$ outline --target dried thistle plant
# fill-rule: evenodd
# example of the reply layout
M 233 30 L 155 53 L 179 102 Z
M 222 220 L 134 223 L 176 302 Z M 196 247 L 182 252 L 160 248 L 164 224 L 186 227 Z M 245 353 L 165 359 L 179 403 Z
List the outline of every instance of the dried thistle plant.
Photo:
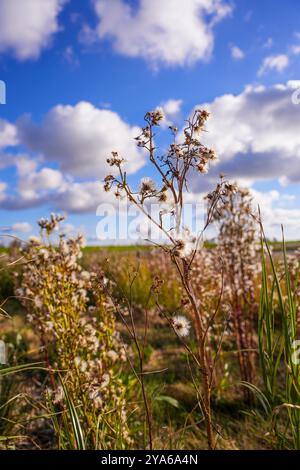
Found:
M 143 178 L 137 191 L 133 190 L 128 181 L 124 166 L 125 160 L 116 152 L 112 152 L 112 157 L 108 159 L 108 164 L 117 170 L 117 176 L 110 174 L 105 178 L 104 185 L 105 191 L 115 190 L 115 197 L 125 197 L 141 211 L 150 222 L 156 226 L 164 235 L 167 243 L 158 245 L 169 255 L 175 267 L 187 299 L 185 309 L 190 314 L 195 331 L 197 342 L 197 362 L 201 380 L 200 404 L 206 425 L 208 448 L 215 449 L 215 439 L 212 422 L 211 395 L 212 373 L 206 353 L 208 334 L 207 321 L 198 298 L 195 294 L 191 273 L 196 252 L 202 240 L 202 234 L 211 221 L 216 210 L 234 191 L 235 187 L 227 182 L 222 178 L 216 189 L 207 195 L 208 208 L 206 220 L 201 234 L 193 235 L 189 227 L 183 226 L 183 212 L 188 186 L 189 177 L 196 172 L 201 176 L 206 173 L 210 162 L 216 160 L 216 153 L 201 143 L 200 137 L 209 116 L 208 112 L 204 110 L 196 110 L 187 123 L 183 131 L 183 139 L 178 134 L 178 129 L 171 125 L 170 130 L 174 139 L 164 155 L 158 157 L 158 150 L 155 145 L 155 128 L 159 126 L 164 117 L 160 109 L 144 115 L 146 124 L 141 133 L 136 139 L 138 146 L 144 149 L 148 156 L 149 161 L 157 172 L 159 184 L 150 178 Z M 147 202 L 157 201 L 160 205 L 160 210 L 156 219 L 149 211 Z M 166 214 L 173 217 L 174 227 L 169 229 L 166 223 Z M 170 322 L 176 332 L 178 325 L 184 323 L 176 317 Z M 187 326 L 181 325 L 185 332 Z
M 219 225 L 218 248 L 224 264 L 224 300 L 230 307 L 231 313 L 230 328 L 237 351 L 241 377 L 244 382 L 254 383 L 255 379 L 257 346 L 255 342 L 255 332 L 258 307 L 256 291 L 260 286 L 260 249 L 257 223 L 253 214 L 252 201 L 251 195 L 247 189 L 238 188 L 236 192 L 228 197 L 221 209 L 215 216 Z M 249 401 L 253 396 L 246 386 L 244 390 L 245 399 Z
M 41 238 L 31 238 L 23 253 L 25 261 L 21 282 L 22 287 L 18 289 L 17 294 L 28 311 L 27 320 L 40 339 L 41 347 L 49 374 L 49 387 L 46 391 L 46 402 L 53 416 L 58 413 L 57 419 L 53 420 L 59 448 L 70 448 L 69 433 L 65 430 L 70 418 L 65 407 L 65 386 L 77 412 L 86 438 L 86 448 L 123 448 L 129 444 L 129 439 L 124 396 L 125 389 L 120 376 L 120 366 L 126 359 L 124 348 L 115 329 L 115 322 L 111 307 L 97 282 L 95 274 L 83 270 L 79 263 L 82 253 L 83 236 L 67 239 L 61 234 L 57 246 L 51 242 L 51 236 L 63 217 L 52 215 L 50 220 L 44 219 L 40 220 Z M 88 298 L 92 291 L 92 299 Z M 60 373 L 60 380 L 56 371 Z

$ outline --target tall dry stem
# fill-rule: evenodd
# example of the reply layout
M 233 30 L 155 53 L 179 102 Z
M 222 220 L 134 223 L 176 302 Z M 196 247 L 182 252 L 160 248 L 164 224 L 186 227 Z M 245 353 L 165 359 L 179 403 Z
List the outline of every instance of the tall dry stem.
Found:
M 183 129 L 182 135 L 178 135 L 178 129 L 170 125 L 173 140 L 165 154 L 161 156 L 157 155 L 158 151 L 154 141 L 155 134 L 154 129 L 159 126 L 164 117 L 160 109 L 145 114 L 146 125 L 136 139 L 138 146 L 143 148 L 147 152 L 150 162 L 156 171 L 159 180 L 159 184 L 147 177 L 142 179 L 138 190 L 133 190 L 128 181 L 124 165 L 125 160 L 114 151 L 108 163 L 111 167 L 117 170 L 117 175 L 110 174 L 105 179 L 104 189 L 109 192 L 114 186 L 116 198 L 125 197 L 143 213 L 146 219 L 163 233 L 165 239 L 163 243 L 158 243 L 154 240 L 150 240 L 167 253 L 174 264 L 187 299 L 188 309 L 193 321 L 197 342 L 197 351 L 202 395 L 201 399 L 202 411 L 206 425 L 208 449 L 215 449 L 215 438 L 213 430 L 211 402 L 211 368 L 206 353 L 207 336 L 208 332 L 206 318 L 194 291 L 191 273 L 196 253 L 202 242 L 203 232 L 210 223 L 221 202 L 236 189 L 222 178 L 216 189 L 207 196 L 208 206 L 207 216 L 203 229 L 200 234 L 192 234 L 191 229 L 183 225 L 183 214 L 189 178 L 199 174 L 205 174 L 209 163 L 216 159 L 215 152 L 202 144 L 199 138 L 209 114 L 206 110 L 196 110 Z M 159 210 L 156 217 L 149 209 L 149 204 L 154 201 L 159 204 Z M 172 222 L 170 228 L 166 221 L 167 216 L 171 216 Z

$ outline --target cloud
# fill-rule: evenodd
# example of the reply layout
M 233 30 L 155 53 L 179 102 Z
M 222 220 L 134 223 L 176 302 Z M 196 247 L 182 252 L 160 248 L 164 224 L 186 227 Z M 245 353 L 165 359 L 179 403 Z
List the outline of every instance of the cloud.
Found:
M 128 124 L 116 113 L 110 110 L 97 108 L 87 102 L 81 102 L 74 106 L 65 105 L 58 105 L 50 111 L 39 125 L 35 125 L 28 116 L 19 120 L 17 124 L 20 139 L 29 150 L 42 154 L 47 161 L 56 161 L 62 171 L 75 176 L 84 177 L 102 178 L 108 172 L 107 158 L 111 156 L 111 151 L 118 151 L 124 158 L 128 159 L 127 165 L 128 173 L 133 173 L 142 167 L 145 162 L 143 153 L 136 147 L 134 139 L 140 132 L 139 128 Z
M 59 229 L 59 233 L 62 234 L 66 235 L 71 236 L 74 234 L 76 234 L 76 229 L 74 225 L 70 223 L 66 223 L 64 220 L 64 222 Z
M 232 58 L 236 60 L 240 60 L 244 58 L 245 57 L 245 53 L 237 46 L 236 45 L 232 45 L 230 48 L 231 50 L 231 54 Z
M 19 210 L 43 206 L 74 213 L 81 213 L 95 212 L 98 205 L 103 202 L 115 203 L 113 196 L 104 192 L 101 182 L 104 176 L 113 169 L 108 166 L 106 159 L 111 156 L 111 151 L 116 150 L 126 159 L 126 170 L 128 174 L 134 173 L 144 165 L 146 159 L 145 152 L 137 147 L 134 139 L 140 132 L 140 127 L 128 125 L 117 113 L 110 110 L 97 108 L 85 101 L 73 106 L 59 105 L 49 111 L 40 123 L 34 124 L 29 116 L 24 116 L 17 121 L 15 126 L 1 120 L 0 136 L 4 151 L 0 156 L 0 168 L 15 166 L 17 182 L 7 192 L 7 185 L 0 184 L 0 207 L 9 210 Z M 180 100 L 170 100 L 166 105 L 168 113 L 173 116 L 180 110 Z M 23 153 L 10 153 L 5 147 L 11 144 L 22 146 Z
M 299 55 L 300 53 L 300 46 L 298 43 L 297 45 L 293 45 L 291 48 L 291 51 L 293 55 Z
M 99 37 L 96 30 L 92 28 L 89 24 L 85 23 L 82 26 L 78 36 L 79 43 L 83 45 L 88 47 L 94 45 L 99 39 Z
M 143 58 L 153 64 L 163 64 L 169 66 L 180 66 L 189 65 L 199 60 L 206 61 L 210 58 L 214 43 L 214 25 L 232 12 L 228 1 L 222 0 L 163 0 L 139 0 L 136 10 L 123 0 L 114 0 L 114 2 L 108 2 L 104 0 L 94 0 L 95 10 L 99 18 L 99 23 L 96 32 L 100 40 L 109 39 L 112 43 L 114 50 L 120 54 L 131 57 Z M 94 39 L 90 29 L 85 27 L 89 40 Z
M 11 187 L 9 192 L 4 192 L 2 198 L 0 198 L 0 207 L 10 210 L 26 209 L 39 206 L 43 204 L 48 204 L 58 196 L 65 188 L 67 183 L 61 172 L 57 170 L 48 167 L 38 168 L 38 162 L 25 155 L 18 154 L 13 156 L 11 162 L 16 168 L 17 178 L 17 183 L 15 187 Z
M 246 22 L 250 22 L 252 20 L 253 16 L 253 12 L 252 10 L 248 10 L 244 17 L 244 21 Z
M 300 209 L 288 206 L 289 202 L 293 201 L 294 197 L 287 194 L 282 194 L 275 190 L 264 192 L 262 192 L 251 189 L 251 193 L 253 197 L 253 208 L 260 206 L 264 228 L 268 236 L 276 238 L 280 240 L 282 238 L 281 225 L 283 225 L 286 236 L 290 239 L 299 239 L 300 221 Z
M 36 190 L 33 194 L 21 192 L 14 195 L 1 194 L 1 182 L 0 185 L 0 207 L 9 210 L 20 210 L 44 206 L 49 207 L 55 211 L 64 211 L 68 213 L 78 214 L 83 213 L 95 213 L 97 208 L 100 204 L 107 203 L 112 207 L 116 204 L 116 200 L 113 194 L 104 192 L 100 182 L 91 181 L 82 183 L 76 182 L 71 182 L 64 184 L 64 186 L 56 189 Z
M 56 204 L 59 209 L 74 213 L 95 213 L 99 204 L 104 203 L 109 203 L 113 204 L 116 202 L 113 194 L 104 192 L 103 188 L 100 182 L 91 181 L 89 182 L 77 183 L 79 182 L 69 183 L 61 193 L 57 199 Z
M 162 103 L 161 106 L 167 118 L 176 118 L 180 114 L 183 101 L 184 100 L 178 99 L 169 99 L 169 100 Z
M 49 45 L 53 36 L 59 29 L 58 16 L 66 0 L 0 0 L 0 52 L 11 52 L 20 60 L 34 59 L 38 57 L 43 49 Z
M 0 202 L 6 198 L 6 193 L 5 193 L 7 188 L 7 184 L 4 182 L 0 181 Z
M 80 62 L 72 46 L 67 46 L 64 51 L 63 53 L 63 57 L 64 61 L 73 66 L 76 67 L 80 65 Z
M 17 143 L 17 131 L 15 126 L 6 121 L 2 119 L 0 119 L 0 149 L 3 148 L 16 145 Z
M 9 231 L 13 232 L 24 233 L 28 233 L 32 231 L 32 226 L 27 222 L 19 222 L 14 224 L 10 227 Z
M 281 55 L 274 55 L 266 57 L 263 62 L 258 72 L 258 76 L 261 76 L 271 70 L 274 70 L 278 72 L 281 72 L 287 68 L 289 64 L 289 59 L 288 55 L 284 54 L 279 54 Z
M 37 163 L 24 157 L 22 157 L 17 159 L 16 164 L 17 170 L 19 177 L 18 190 L 18 194 L 22 199 L 24 201 L 33 201 L 36 199 L 40 199 L 44 195 L 52 191 L 63 190 L 65 180 L 62 173 L 57 170 L 47 167 L 37 170 Z
M 274 43 L 274 41 L 272 37 L 269 37 L 265 42 L 263 45 L 264 48 L 268 49 L 272 48 L 272 47 Z
M 213 102 L 196 106 L 196 108 L 205 108 L 211 112 L 203 138 L 205 144 L 215 148 L 219 157 L 219 163 L 211 168 L 208 177 L 214 178 L 221 172 L 226 174 L 230 179 L 247 179 L 249 183 L 261 180 L 267 181 L 276 179 L 281 182 L 284 177 L 286 182 L 300 182 L 300 136 L 299 132 L 300 120 L 300 107 L 292 103 L 292 95 L 295 91 L 295 82 L 289 82 L 285 84 L 280 84 L 269 87 L 259 86 L 248 86 L 238 95 L 227 94 L 216 98 Z M 197 178 L 193 183 L 194 187 L 200 184 L 201 179 Z
M 15 190 L 7 191 L 7 185 L 0 182 L 0 207 L 9 210 L 20 210 L 43 206 L 50 206 L 51 210 L 62 211 L 73 213 L 95 213 L 98 205 L 102 203 L 116 204 L 116 200 L 114 194 L 104 192 L 102 181 L 90 181 L 82 182 L 74 181 L 64 175 L 58 170 L 48 167 L 39 167 L 38 162 L 25 155 L 18 155 L 14 160 L 14 164 L 16 168 L 18 180 Z
M 170 99 L 160 104 L 157 109 L 160 109 L 163 113 L 165 118 L 162 122 L 161 127 L 165 128 L 174 124 L 180 117 L 181 113 L 181 109 L 183 102 L 183 100 L 179 99 Z

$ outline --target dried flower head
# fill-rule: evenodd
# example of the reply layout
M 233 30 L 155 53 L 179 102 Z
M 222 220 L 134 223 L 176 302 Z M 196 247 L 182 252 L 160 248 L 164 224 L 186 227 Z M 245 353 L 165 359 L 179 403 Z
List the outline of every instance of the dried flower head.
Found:
M 143 195 L 151 194 L 155 193 L 156 189 L 156 185 L 154 181 L 150 178 L 149 177 L 145 177 L 141 179 L 140 186 L 140 194 Z
M 184 227 L 180 234 L 175 236 L 175 245 L 173 249 L 173 253 L 177 256 L 181 258 L 187 258 L 192 255 L 196 248 L 197 242 L 197 237 L 190 233 L 190 230 L 186 227 Z
M 185 337 L 189 335 L 191 326 L 190 322 L 185 316 L 181 315 L 176 315 L 171 319 L 172 325 L 176 333 L 181 337 Z
M 111 436 L 111 430 L 115 425 L 115 418 L 122 427 L 122 434 L 126 442 L 127 431 L 123 384 L 120 377 L 120 366 L 126 359 L 123 346 L 118 333 L 115 328 L 115 319 L 110 305 L 102 289 L 96 283 L 96 274 L 83 269 L 79 263 L 81 257 L 84 238 L 80 235 L 71 239 L 61 234 L 56 245 L 51 243 L 51 234 L 57 227 L 62 217 L 53 215 L 49 220 L 45 219 L 39 222 L 42 238 L 38 244 L 30 242 L 23 250 L 23 256 L 27 262 L 23 264 L 22 284 L 17 293 L 28 312 L 27 319 L 38 336 L 49 361 L 50 378 L 53 392 L 51 396 L 53 405 L 62 403 L 63 397 L 63 387 L 55 385 L 54 370 L 63 370 L 62 379 L 67 385 L 69 394 L 79 413 L 86 413 L 87 421 L 81 416 L 82 422 L 88 421 L 92 427 L 93 417 L 100 420 L 102 415 L 107 415 L 109 431 L 105 433 Z M 90 427 L 85 433 L 91 435 L 96 430 Z M 90 293 L 93 297 L 93 309 L 90 305 Z M 121 423 L 119 415 L 125 417 Z M 110 411 L 118 409 L 116 414 Z
M 158 125 L 161 121 L 165 119 L 164 113 L 162 108 L 160 107 L 157 108 L 157 109 L 151 112 L 148 112 L 145 117 L 147 121 L 148 119 L 152 125 Z
M 119 156 L 118 152 L 115 151 L 111 152 L 112 156 L 112 157 L 107 159 L 107 163 L 112 167 L 114 166 L 118 167 L 122 166 L 121 165 L 124 161 L 124 159 Z

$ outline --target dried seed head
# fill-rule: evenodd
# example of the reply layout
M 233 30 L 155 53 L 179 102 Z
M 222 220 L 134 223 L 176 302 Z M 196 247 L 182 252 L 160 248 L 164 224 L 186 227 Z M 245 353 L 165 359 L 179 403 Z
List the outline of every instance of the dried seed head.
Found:
M 107 163 L 112 167 L 115 166 L 120 167 L 122 163 L 124 163 L 125 160 L 121 157 L 119 156 L 118 152 L 114 151 L 111 152 L 112 156 L 112 157 L 107 159 Z
M 154 293 L 158 294 L 161 290 L 161 288 L 164 282 L 160 277 L 156 276 L 155 277 L 151 288 Z
M 142 177 L 140 184 L 140 191 L 141 195 L 144 195 L 150 193 L 154 193 L 156 190 L 156 185 L 154 181 L 150 178 L 147 177 L 143 178 Z
M 171 319 L 172 325 L 176 333 L 181 337 L 185 337 L 189 335 L 191 326 L 190 322 L 185 316 L 181 315 L 176 315 Z
M 165 119 L 164 113 L 162 108 L 157 108 L 157 109 L 151 112 L 148 112 L 145 117 L 145 119 L 151 123 L 153 125 L 159 125 L 160 122 Z

